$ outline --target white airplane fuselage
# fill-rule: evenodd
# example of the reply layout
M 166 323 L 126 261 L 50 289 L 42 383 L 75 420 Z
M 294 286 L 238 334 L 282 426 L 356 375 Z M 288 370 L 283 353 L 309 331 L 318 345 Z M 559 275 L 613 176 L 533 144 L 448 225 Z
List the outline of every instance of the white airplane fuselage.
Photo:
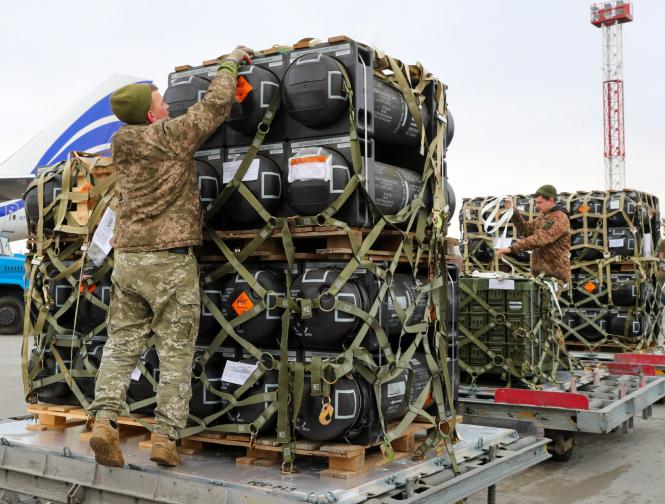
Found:
M 23 200 L 18 199 L 6 202 L 0 204 L 0 236 L 7 237 L 10 242 L 27 239 L 28 235 L 27 220 Z

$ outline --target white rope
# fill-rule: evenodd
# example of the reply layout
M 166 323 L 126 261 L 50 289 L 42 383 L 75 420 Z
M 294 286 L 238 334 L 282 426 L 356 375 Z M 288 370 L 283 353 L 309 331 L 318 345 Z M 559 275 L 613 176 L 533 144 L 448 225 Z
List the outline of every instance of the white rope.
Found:
M 496 235 L 493 239 L 493 245 L 495 249 L 508 248 L 513 240 L 507 237 L 508 227 L 514 213 L 513 206 L 507 209 L 499 216 L 501 209 L 501 205 L 504 200 L 512 199 L 506 195 L 491 199 L 481 210 L 479 216 L 483 223 L 483 227 L 486 234 L 490 236 Z M 515 273 L 515 268 L 513 264 L 508 261 L 502 255 L 501 262 L 509 266 L 513 275 Z M 502 226 L 503 228 L 502 236 L 498 236 Z
M 480 211 L 480 217 L 483 223 L 485 233 L 489 235 L 496 235 L 502 226 L 504 226 L 503 237 L 505 238 L 507 234 L 508 225 L 513 215 L 514 211 L 512 207 L 504 211 L 502 215 L 499 217 L 500 208 L 503 201 L 512 198 L 504 195 L 490 200 Z M 489 216 L 485 217 L 488 212 Z
M 563 317 L 562 310 L 559 303 L 557 294 L 554 285 L 554 281 L 544 280 L 546 285 L 548 286 L 551 293 L 552 299 L 561 317 Z

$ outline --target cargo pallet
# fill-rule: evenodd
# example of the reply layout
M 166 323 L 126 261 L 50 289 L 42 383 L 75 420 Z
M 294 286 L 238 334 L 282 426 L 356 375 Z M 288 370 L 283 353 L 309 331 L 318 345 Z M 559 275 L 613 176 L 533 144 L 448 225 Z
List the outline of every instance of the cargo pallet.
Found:
M 571 356 L 583 356 L 587 354 L 613 354 L 626 351 L 628 347 L 632 352 L 639 347 L 641 343 L 638 341 L 633 343 L 629 342 L 623 342 L 622 344 L 612 343 L 607 343 L 596 345 L 590 342 L 590 346 L 580 341 L 568 339 L 565 342 L 566 348 Z M 652 347 L 645 347 L 644 350 L 647 351 Z
M 350 228 L 350 234 L 345 230 L 339 228 L 327 226 L 303 226 L 290 229 L 290 236 L 294 243 L 296 249 L 295 260 L 350 260 L 353 256 L 353 252 L 350 235 L 358 247 L 372 228 Z M 407 233 L 392 229 L 384 229 L 372 246 L 363 257 L 375 261 L 391 261 L 402 239 L 413 240 L 415 233 L 411 232 Z M 282 239 L 283 234 L 281 229 L 274 229 L 256 249 L 250 253 L 250 257 L 263 261 L 286 261 Z M 214 232 L 217 237 L 223 239 L 226 245 L 233 250 L 239 250 L 262 234 L 260 229 L 249 230 L 227 231 L 218 230 Z M 226 261 L 222 255 L 210 255 L 204 249 L 201 260 L 205 262 Z M 408 256 L 403 253 L 399 260 L 404 263 L 408 263 Z
M 583 362 L 600 362 L 609 367 L 630 366 L 649 370 L 652 366 L 656 375 L 665 375 L 665 354 L 659 349 L 653 353 L 646 352 L 644 353 L 616 353 L 609 351 L 573 351 L 569 352 L 571 356 L 581 360 Z
M 548 440 L 531 437 L 520 438 L 515 430 L 469 425 L 459 425 L 460 440 L 453 448 L 459 463 L 460 475 L 452 471 L 448 454 L 434 454 L 421 461 L 404 458 L 379 466 L 351 479 L 320 478 L 321 460 L 314 457 L 296 458 L 296 473 L 281 474 L 280 467 L 238 464 L 237 453 L 242 447 L 219 451 L 204 450 L 193 457 L 184 457 L 180 467 L 165 469 L 150 463 L 148 452 L 139 448 L 137 440 L 145 438 L 145 433 L 128 430 L 120 439 L 125 461 L 124 468 L 111 468 L 97 465 L 85 440 L 81 438 L 85 427 L 80 425 L 52 430 L 26 430 L 33 422 L 25 419 L 11 419 L 0 423 L 0 476 L 4 499 L 19 499 L 29 495 L 56 503 L 157 503 L 238 504 L 250 502 L 263 502 L 273 504 L 292 504 L 297 502 L 351 504 L 389 504 L 398 500 L 407 504 L 453 504 L 549 458 L 546 447 Z
M 302 440 L 296 442 L 295 449 L 296 455 L 321 458 L 327 460 L 328 468 L 320 472 L 320 476 L 347 479 L 355 477 L 384 463 L 384 458 L 377 445 L 358 445 L 342 443 Z M 237 464 L 266 466 L 281 465 L 281 446 L 275 437 L 260 436 L 253 441 L 249 435 L 203 432 L 183 439 L 179 447 L 179 453 L 186 455 L 196 455 L 202 452 L 205 446 L 228 446 L 246 448 L 245 454 L 235 459 Z M 85 424 L 88 415 L 81 407 L 41 403 L 28 406 L 27 411 L 36 418 L 36 423 L 27 425 L 27 431 L 39 431 L 58 430 Z M 409 456 L 420 446 L 416 435 L 428 432 L 432 428 L 431 424 L 414 422 L 402 435 L 391 443 L 397 460 Z M 132 417 L 119 417 L 117 421 L 121 437 L 143 434 L 147 438 L 138 443 L 139 448 L 148 449 L 152 448 L 152 436 L 145 426 Z M 85 431 L 80 434 L 80 441 L 88 442 L 91 432 Z M 154 417 L 139 417 L 142 421 L 150 424 L 154 423 Z
M 466 423 L 480 423 L 510 426 L 519 421 L 526 421 L 545 429 L 546 436 L 552 439 L 551 452 L 556 460 L 565 461 L 569 460 L 573 452 L 575 432 L 602 434 L 613 432 L 621 428 L 625 434 L 634 426 L 634 417 L 641 413 L 644 420 L 652 416 L 652 406 L 665 398 L 665 377 L 656 376 L 656 369 L 651 365 L 637 365 L 629 363 L 609 363 L 608 370 L 611 374 L 592 373 L 576 381 L 571 380 L 569 372 L 558 372 L 559 384 L 545 384 L 542 390 L 460 385 L 460 411 Z

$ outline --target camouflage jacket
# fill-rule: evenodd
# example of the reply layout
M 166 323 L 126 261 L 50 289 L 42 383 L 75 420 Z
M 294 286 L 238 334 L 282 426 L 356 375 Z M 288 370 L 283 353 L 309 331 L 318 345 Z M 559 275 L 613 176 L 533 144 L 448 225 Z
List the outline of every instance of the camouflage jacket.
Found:
M 176 118 L 165 118 L 151 124 L 141 125 L 126 125 L 120 128 L 113 138 L 111 147 L 117 174 L 116 191 L 118 202 L 116 213 L 116 250 L 128 252 L 154 251 L 177 247 L 200 245 L 202 241 L 201 207 L 197 176 L 193 155 L 204 141 L 219 127 L 228 114 L 235 99 L 237 68 L 235 73 L 227 66 L 221 68 L 202 100 L 194 105 L 183 115 Z
M 531 271 L 534 276 L 542 274 L 555 277 L 567 282 L 570 278 L 570 262 L 569 258 L 570 242 L 570 224 L 567 212 L 562 206 L 556 206 L 552 210 L 529 221 L 525 221 L 520 212 L 516 209 L 512 219 L 518 235 L 526 237 L 513 243 L 511 247 L 511 252 L 523 252 L 531 250 Z

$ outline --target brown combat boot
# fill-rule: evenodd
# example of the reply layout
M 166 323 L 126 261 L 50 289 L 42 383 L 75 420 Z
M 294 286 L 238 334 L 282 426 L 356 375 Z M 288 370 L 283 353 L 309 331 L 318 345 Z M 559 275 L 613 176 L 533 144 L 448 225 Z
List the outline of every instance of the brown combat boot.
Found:
M 153 441 L 150 459 L 160 465 L 169 466 L 176 466 L 180 464 L 180 458 L 177 452 L 176 443 L 167 436 L 153 433 L 152 437 Z
M 99 419 L 95 421 L 89 444 L 91 448 L 95 453 L 95 459 L 98 464 L 116 467 L 122 467 L 124 464 L 123 456 L 119 446 L 119 434 L 118 429 L 113 427 L 111 423 L 108 419 Z

